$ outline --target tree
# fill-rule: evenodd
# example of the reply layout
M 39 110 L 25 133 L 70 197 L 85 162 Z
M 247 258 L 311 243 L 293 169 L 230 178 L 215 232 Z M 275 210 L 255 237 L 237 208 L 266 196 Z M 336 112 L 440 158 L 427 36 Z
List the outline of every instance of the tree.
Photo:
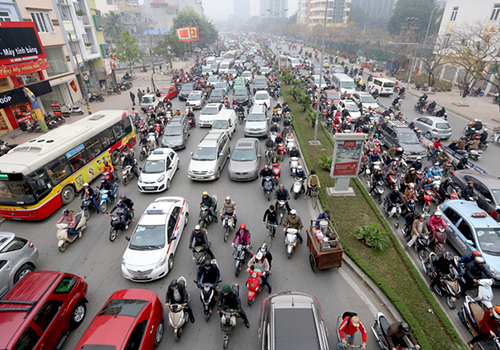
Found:
M 420 58 L 423 64 L 423 70 L 428 76 L 428 84 L 430 89 L 434 86 L 436 78 L 435 75 L 440 68 L 446 63 L 447 59 L 446 55 L 450 49 L 449 40 L 446 40 L 446 38 L 438 37 L 435 42 L 431 46 L 432 50 L 426 50 L 426 48 L 423 49 L 423 53 L 421 58 Z
M 389 34 L 396 35 L 407 30 L 408 23 L 407 19 L 412 18 L 416 20 L 412 24 L 412 30 L 415 34 L 414 40 L 421 42 L 423 42 L 431 14 L 434 8 L 437 7 L 435 0 L 398 0 L 394 7 L 393 14 L 390 19 L 388 25 Z M 436 32 L 439 27 L 439 24 L 442 10 L 438 10 L 439 14 L 434 13 L 431 23 L 430 33 Z
M 369 17 L 363 9 L 359 6 L 352 6 L 354 7 L 350 7 L 350 9 L 348 13 L 349 22 L 352 22 L 360 26 L 360 27 L 370 21 Z
M 195 41 L 192 41 L 190 45 L 193 45 L 201 47 L 207 46 L 211 44 L 216 42 L 218 38 L 218 32 L 215 27 L 213 23 L 208 21 L 200 16 L 192 7 L 186 7 L 180 11 L 174 19 L 173 22 L 172 31 L 174 32 L 176 28 L 179 28 L 189 26 L 198 26 L 198 32 L 199 40 Z M 186 52 L 187 50 L 187 43 L 186 46 Z
M 129 31 L 126 30 L 121 33 L 121 37 L 114 42 L 115 47 L 113 51 L 114 55 L 118 60 L 127 64 L 131 72 L 133 64 L 139 62 L 144 57 L 140 47 L 137 39 L 131 36 Z
M 112 41 L 120 37 L 123 30 L 122 18 L 119 12 L 114 11 L 110 11 L 104 15 L 103 20 L 104 35 Z
M 156 44 L 153 50 L 155 54 L 162 56 L 164 60 L 168 63 L 171 68 L 174 58 L 179 57 L 185 52 L 186 48 L 186 44 L 178 40 L 174 33 L 166 35 L 161 35 L 156 42 Z

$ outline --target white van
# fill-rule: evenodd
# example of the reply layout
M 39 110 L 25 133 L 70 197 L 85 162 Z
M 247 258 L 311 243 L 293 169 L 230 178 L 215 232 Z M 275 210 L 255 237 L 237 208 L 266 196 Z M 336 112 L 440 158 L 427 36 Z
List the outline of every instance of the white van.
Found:
M 331 82 L 333 87 L 342 94 L 345 92 L 346 93 L 350 95 L 356 92 L 354 80 L 350 77 L 344 74 L 338 73 L 336 73 L 332 75 Z
M 219 74 L 225 73 L 223 74 L 228 74 L 230 68 L 231 69 L 234 65 L 234 59 L 227 59 L 229 60 L 224 60 L 220 63 L 219 70 Z
M 210 66 L 216 62 L 216 58 L 213 56 L 209 57 L 206 60 L 206 65 L 209 66 Z
M 235 131 L 237 123 L 237 117 L 235 111 L 231 109 L 222 109 L 219 113 L 214 119 L 212 125 L 212 130 L 225 131 L 231 140 L 231 138 Z
M 369 92 L 374 85 L 375 87 L 378 92 L 380 96 L 390 96 L 394 93 L 394 89 L 395 83 L 391 80 L 384 78 L 380 78 L 374 77 L 372 81 L 368 82 L 367 86 Z

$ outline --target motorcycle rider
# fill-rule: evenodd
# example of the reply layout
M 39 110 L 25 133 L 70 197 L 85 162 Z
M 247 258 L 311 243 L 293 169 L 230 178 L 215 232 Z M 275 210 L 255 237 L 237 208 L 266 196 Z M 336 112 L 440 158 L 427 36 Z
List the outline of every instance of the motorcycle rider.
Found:
M 496 305 L 495 307 L 486 310 L 482 319 L 479 323 L 479 331 L 478 335 L 472 338 L 467 344 L 471 350 L 474 350 L 474 346 L 473 344 L 479 341 L 487 340 L 490 336 L 496 338 L 499 331 L 498 323 L 500 320 L 500 305 Z
M 127 218 L 128 218 L 127 214 L 128 208 L 126 204 L 121 200 L 119 200 L 109 213 L 108 216 L 112 216 L 110 215 L 116 210 L 117 210 L 117 214 L 120 221 L 125 229 L 125 230 L 128 229 Z
M 108 180 L 103 176 L 101 178 L 101 182 L 100 186 L 96 187 L 100 190 L 103 189 L 108 190 L 108 193 L 109 197 L 111 200 L 112 201 L 114 200 L 114 196 L 113 191 L 114 185 Z
M 277 123 L 275 122 L 274 122 L 270 129 L 270 132 L 273 133 L 278 133 L 279 131 L 279 127 Z
M 474 189 L 474 185 L 473 181 L 469 180 L 467 183 L 467 186 L 462 189 L 461 196 L 464 199 L 468 201 L 473 201 L 474 199 L 473 197 L 475 196 Z
M 468 160 L 469 156 L 466 152 L 457 164 L 456 166 L 457 170 L 469 169 Z
M 395 350 L 401 347 L 405 347 L 406 346 L 405 342 L 403 338 L 406 337 L 411 341 L 417 350 L 421 349 L 418 344 L 409 327 L 408 323 L 404 322 L 395 322 L 388 327 L 387 334 L 387 341 L 389 346 L 389 350 Z
M 445 181 L 441 182 L 440 186 L 439 187 L 438 192 L 440 195 L 443 201 L 446 199 L 450 199 L 450 194 L 448 190 L 448 189 L 452 184 L 452 180 L 451 178 L 447 178 Z
M 236 225 L 237 220 L 236 213 L 236 203 L 232 200 L 230 196 L 226 196 L 225 200 L 222 205 L 220 213 L 220 217 L 227 216 L 232 216 L 233 220 L 233 229 Z
M 177 279 L 173 279 L 170 284 L 166 293 L 166 301 L 165 306 L 168 308 L 170 304 L 182 304 L 183 307 L 185 307 L 189 315 L 191 323 L 195 323 L 195 319 L 191 308 L 188 302 L 189 300 L 189 296 L 185 284 L 182 280 L 178 281 Z
M 422 162 L 422 158 L 421 157 L 417 157 L 417 159 L 413 162 L 410 164 L 410 168 L 414 168 L 416 171 L 420 171 L 421 170 L 423 166 Z
M 265 150 L 270 149 L 271 151 L 274 150 L 275 146 L 275 144 L 270 137 L 268 137 L 265 143 L 265 147 L 267 149 Z
M 478 280 L 482 279 L 483 274 L 492 280 L 492 282 L 496 282 L 495 281 L 494 277 L 490 271 L 485 265 L 485 259 L 481 256 L 476 256 L 473 261 L 468 262 L 466 265 L 464 278 L 466 283 L 463 292 L 473 287 L 478 283 Z
M 399 176 L 399 169 L 397 161 L 393 161 L 390 165 L 386 166 L 386 170 L 385 179 L 387 183 L 389 183 L 390 177 L 390 175 L 396 175 L 396 183 Z
M 206 205 L 209 209 L 210 214 L 214 219 L 216 223 L 218 222 L 218 218 L 216 214 L 215 213 L 214 208 L 215 204 L 213 198 L 209 196 L 207 191 L 205 191 L 202 193 L 202 197 L 201 202 L 199 205 L 200 209 L 202 205 Z
M 441 228 L 447 228 L 447 226 L 442 218 L 441 213 L 440 211 L 436 210 L 429 220 L 429 225 L 431 232 L 431 236 L 433 236 L 435 231 Z
M 485 143 L 487 141 L 488 137 L 488 132 L 487 134 L 488 129 L 485 128 L 481 134 L 480 135 L 480 143 Z
M 429 155 L 427 160 L 429 161 L 439 150 L 441 147 L 443 150 L 445 149 L 443 144 L 442 144 L 440 139 L 436 138 L 433 143 L 432 150 L 432 151 Z
M 250 328 L 250 324 L 246 315 L 244 311 L 241 306 L 241 302 L 238 294 L 234 292 L 230 285 L 228 284 L 223 286 L 221 291 L 219 295 L 219 300 L 218 307 L 220 312 L 225 311 L 223 310 L 230 309 L 237 310 L 239 316 L 244 320 L 246 328 Z
M 469 140 L 466 145 L 465 148 L 469 153 L 472 150 L 476 150 L 479 148 L 480 140 L 480 136 L 478 135 L 474 136 L 473 136 L 471 140 Z
M 274 205 L 270 205 L 269 207 L 270 208 L 265 211 L 263 219 L 263 223 L 266 224 L 266 229 L 268 229 L 269 225 L 273 225 L 273 227 L 272 234 L 274 238 L 276 232 L 276 228 L 278 224 L 278 220 Z
M 196 225 L 194 229 L 191 234 L 189 241 L 189 249 L 192 250 L 193 248 L 193 239 L 194 241 L 194 247 L 201 246 L 205 246 L 206 250 L 210 257 L 210 259 L 214 259 L 214 256 L 209 246 L 210 244 L 208 238 L 208 232 L 205 228 L 201 229 L 201 225 Z
M 362 337 L 362 343 L 361 348 L 366 349 L 367 334 L 364 325 L 358 316 L 346 316 L 342 321 L 341 325 L 339 327 L 339 333 L 341 340 L 336 348 L 339 350 L 343 350 L 346 346 L 348 342 L 351 346 L 355 339 L 355 335 L 358 329 L 361 333 Z
M 386 198 L 387 202 L 387 207 L 386 211 L 388 215 L 389 214 L 394 206 L 398 204 L 404 204 L 403 196 L 402 195 L 397 186 L 395 186 L 393 190 L 388 194 Z
M 285 233 L 288 227 L 292 228 L 297 229 L 297 236 L 301 244 L 303 243 L 303 239 L 300 233 L 301 228 L 303 227 L 301 219 L 296 213 L 296 209 L 292 209 L 289 214 L 284 223 L 284 229 Z
M 278 189 L 279 190 L 275 191 L 275 201 L 276 203 L 281 200 L 283 200 L 285 201 L 285 205 L 289 213 L 291 210 L 288 202 L 290 198 L 288 190 L 286 189 L 285 188 L 283 184 L 280 184 Z
M 128 154 L 124 159 L 122 168 L 123 167 L 124 168 L 128 166 L 129 165 L 131 166 L 131 170 L 137 179 L 138 177 L 139 179 L 139 175 L 136 168 L 136 161 L 134 157 L 134 156 L 129 153 Z
M 436 117 L 440 117 L 442 118 L 446 113 L 446 112 L 444 105 L 441 110 L 440 110 L 436 113 Z
M 433 101 L 428 105 L 427 110 L 429 113 L 434 109 L 436 108 L 436 103 L 437 102 Z
M 315 170 L 313 169 L 309 175 L 308 177 L 307 184 L 307 189 L 305 197 L 306 199 L 309 198 L 311 190 L 311 188 L 321 188 L 320 182 Z
M 307 177 L 307 176 L 304 170 L 303 169 L 302 165 L 298 165 L 297 170 L 295 174 L 294 179 L 302 179 L 301 186 L 302 184 L 302 186 L 301 190 L 304 186 L 304 183 Z M 292 192 L 293 190 L 293 184 L 290 191 Z
M 379 168 L 377 168 L 373 174 L 372 177 L 372 185 L 369 191 L 370 195 L 373 192 L 376 187 L 378 182 L 380 181 L 384 181 L 383 175 L 382 174 L 382 170 Z
M 429 288 L 433 293 L 435 285 L 439 285 L 441 278 L 446 275 L 450 273 L 450 266 L 453 262 L 453 258 L 451 254 L 446 250 L 439 258 L 433 261 L 434 268 L 436 273 L 432 280 Z
M 102 172 L 108 172 L 113 175 L 112 176 L 115 181 L 119 182 L 119 178 L 117 177 L 115 169 L 113 165 L 107 161 L 105 160 L 103 163 L 103 168 Z
M 495 210 L 490 213 L 490 216 L 496 220 L 496 221 L 500 223 L 500 206 L 496 206 Z
M 217 265 L 209 260 L 205 260 L 204 264 L 201 265 L 198 269 L 197 280 L 197 284 L 198 288 L 201 288 L 202 284 L 207 283 L 217 285 L 220 281 L 220 271 Z
M 400 98 L 399 96 L 397 97 L 393 100 L 392 105 L 394 108 L 397 104 L 398 105 Z
M 284 141 L 280 133 L 278 133 L 275 139 L 276 149 L 277 151 L 278 144 L 283 143 L 284 143 Z
M 239 115 L 243 115 L 244 118 L 245 114 L 245 110 L 242 104 L 241 103 L 238 107 L 237 112 L 238 117 Z
M 413 183 L 409 183 L 409 184 L 406 188 L 403 195 L 403 199 L 406 201 L 412 200 L 412 199 L 416 202 L 417 200 L 415 188 L 415 184 Z
M 80 198 L 82 200 L 85 198 L 87 198 L 91 200 L 96 210 L 97 214 L 99 214 L 99 208 L 96 201 L 96 196 L 93 189 L 90 187 L 88 183 L 84 183 L 83 186 L 83 190 L 81 195 Z
M 250 244 L 250 232 L 246 229 L 246 225 L 245 224 L 241 224 L 239 228 L 236 232 L 231 244 L 232 248 L 233 246 L 234 248 L 236 239 L 238 238 L 238 243 L 237 241 L 236 245 L 240 245 L 240 244 L 244 246 L 244 249 L 248 255 L 249 256 L 253 256 L 252 252 L 249 250 Z
M 266 277 L 269 275 L 270 269 L 270 265 L 266 257 L 263 252 L 259 250 L 256 255 L 251 258 L 248 263 L 247 273 L 251 270 L 259 269 L 263 274 L 260 278 L 261 278 L 262 284 L 267 285 L 269 294 L 271 294 L 272 290 L 272 288 L 268 282 Z
M 442 177 L 443 175 L 439 165 L 439 162 L 436 162 L 433 166 L 428 169 L 427 174 L 426 173 L 427 178 L 432 178 L 430 179 L 434 180 L 436 176 Z
M 461 136 L 458 141 L 452 142 L 449 146 L 449 147 L 452 151 L 457 152 L 457 150 L 463 150 L 466 144 L 466 140 L 464 136 Z
M 300 153 L 296 146 L 293 146 L 289 153 L 289 161 L 290 163 L 290 158 L 295 157 L 297 157 L 299 160 L 300 162 Z
M 267 177 L 272 177 L 273 175 L 272 169 L 266 164 L 262 170 L 261 169 L 259 176 L 260 174 L 261 180 L 262 178 L 261 186 L 264 186 L 264 178 Z
M 179 108 L 177 108 L 175 114 L 174 112 L 173 116 L 181 116 L 182 114 Z
M 405 187 L 409 186 L 411 184 L 416 185 L 417 183 L 417 177 L 415 168 L 411 167 L 409 170 L 405 175 L 404 180 L 403 178 L 403 183 Z M 405 189 L 406 191 L 406 188 Z
M 68 234 L 70 234 L 74 235 L 78 234 L 80 239 L 82 236 L 82 232 L 80 231 L 76 231 L 75 228 L 77 223 L 76 220 L 74 210 L 64 209 L 61 217 L 56 223 L 55 225 L 57 228 L 57 225 L 64 221 L 65 221 L 68 226 L 67 228 L 68 230 Z
M 407 245 L 405 246 L 405 250 L 406 250 L 410 247 L 416 242 L 417 238 L 421 236 L 423 234 L 428 234 L 429 232 L 427 226 L 427 225 L 424 214 L 422 214 L 417 216 L 413 221 L 411 229 L 411 238 Z

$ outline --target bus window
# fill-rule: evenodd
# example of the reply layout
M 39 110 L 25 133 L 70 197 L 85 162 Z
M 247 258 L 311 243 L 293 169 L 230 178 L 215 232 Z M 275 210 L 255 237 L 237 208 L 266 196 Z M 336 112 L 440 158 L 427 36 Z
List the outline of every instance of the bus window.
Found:
M 112 129 L 107 129 L 105 130 L 99 134 L 100 139 L 102 140 L 102 144 L 105 150 L 106 149 L 107 149 L 114 145 L 116 142 L 116 140 L 112 131 L 110 130 Z
M 62 156 L 49 163 L 45 167 L 47 173 L 53 182 L 57 184 L 73 173 L 73 171 L 65 156 Z
M 121 120 L 121 124 L 122 130 L 124 130 L 125 135 L 124 136 L 129 134 L 133 132 L 132 125 L 130 120 L 131 119 L 127 117 L 127 118 Z
M 94 137 L 84 143 L 85 145 L 85 161 L 88 162 L 94 159 L 99 156 L 102 152 L 101 140 L 98 136 L 94 136 Z
M 37 197 L 40 199 L 44 198 L 50 191 L 50 184 L 48 184 L 48 177 L 43 169 L 38 169 L 38 170 L 28 175 L 27 176 L 28 181 Z
M 20 181 L 0 181 L 0 202 L 4 205 L 8 205 L 12 203 L 19 205 L 20 204 L 31 204 L 36 202 L 35 197 L 32 192 L 31 188 L 25 183 Z
M 113 133 L 115 137 L 115 139 L 119 140 L 126 136 L 124 131 L 121 126 L 121 122 L 119 122 L 112 126 Z

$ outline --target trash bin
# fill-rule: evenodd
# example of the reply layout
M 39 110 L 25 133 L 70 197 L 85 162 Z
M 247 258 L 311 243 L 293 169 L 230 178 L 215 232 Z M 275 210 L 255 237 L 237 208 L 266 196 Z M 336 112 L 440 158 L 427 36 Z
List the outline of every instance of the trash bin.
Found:
M 26 122 L 20 121 L 22 122 L 18 122 L 18 124 L 19 128 L 23 131 L 27 131 L 27 126 Z

